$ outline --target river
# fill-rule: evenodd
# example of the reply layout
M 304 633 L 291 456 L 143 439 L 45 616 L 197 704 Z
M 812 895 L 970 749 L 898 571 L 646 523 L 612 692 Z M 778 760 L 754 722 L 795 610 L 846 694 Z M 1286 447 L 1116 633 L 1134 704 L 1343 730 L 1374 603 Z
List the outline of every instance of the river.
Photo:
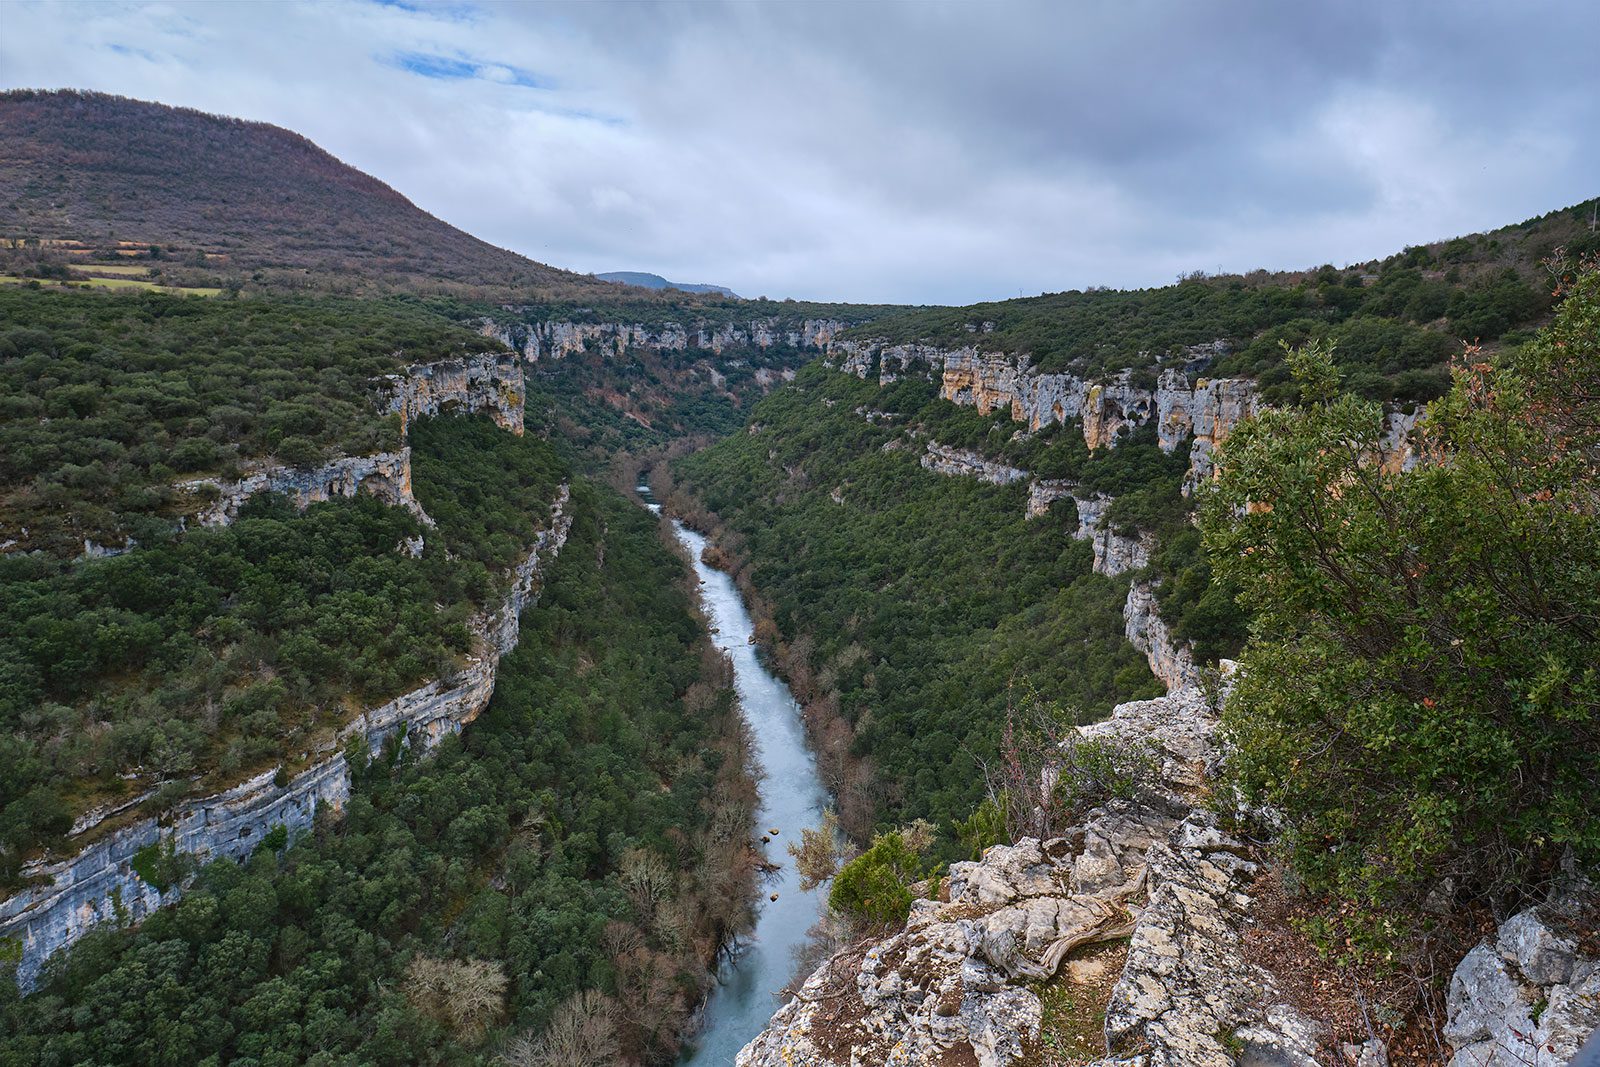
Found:
M 755 628 L 731 576 L 700 561 L 707 539 L 673 519 L 670 527 L 693 561 L 703 611 L 714 629 L 713 640 L 731 659 L 743 715 L 748 723 L 761 773 L 758 827 L 762 836 L 772 829 L 780 831 L 765 848 L 768 861 L 782 866 L 778 873 L 762 882 L 755 930 L 740 940 L 740 951 L 725 959 L 703 1012 L 703 1026 L 693 1037 L 681 1063 L 705 1067 L 731 1066 L 738 1051 L 761 1032 L 782 1001 L 773 995 L 792 980 L 796 950 L 803 945 L 825 902 L 823 888 L 804 893 L 785 844 L 798 840 L 802 828 L 817 826 L 828 800 L 806 741 L 799 706 L 785 685 L 764 666 L 751 639 Z M 643 488 L 639 491 L 652 511 L 660 511 Z

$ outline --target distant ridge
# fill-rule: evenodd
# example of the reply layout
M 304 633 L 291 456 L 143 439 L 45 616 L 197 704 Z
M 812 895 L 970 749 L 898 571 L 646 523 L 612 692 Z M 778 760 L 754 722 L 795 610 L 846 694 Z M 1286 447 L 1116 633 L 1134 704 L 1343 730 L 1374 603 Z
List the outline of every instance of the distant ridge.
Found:
M 480 240 L 416 207 L 394 188 L 340 161 L 304 137 L 276 126 L 94 92 L 14 90 L 0 94 L 0 236 L 74 240 L 99 249 L 119 241 L 158 245 L 169 258 L 239 273 L 260 272 L 259 281 L 351 291 L 427 290 L 603 299 L 611 288 L 586 275 L 553 268 Z
M 743 299 L 726 287 L 703 283 L 687 283 L 673 282 L 653 273 L 626 271 L 616 271 L 597 274 L 593 276 L 604 281 L 619 283 L 649 289 L 669 289 L 698 294 L 714 294 L 736 299 Z

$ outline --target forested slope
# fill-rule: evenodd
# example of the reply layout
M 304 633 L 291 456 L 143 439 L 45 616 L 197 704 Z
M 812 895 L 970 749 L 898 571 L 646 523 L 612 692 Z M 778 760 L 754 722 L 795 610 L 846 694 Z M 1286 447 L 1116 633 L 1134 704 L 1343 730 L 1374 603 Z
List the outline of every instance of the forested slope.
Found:
M 1349 390 L 1375 399 L 1426 400 L 1442 395 L 1449 383 L 1443 366 L 1463 342 L 1524 341 L 1550 305 L 1546 259 L 1560 250 L 1572 258 L 1600 252 L 1600 238 L 1590 228 L 1593 200 L 1497 230 L 1416 245 L 1378 261 L 1289 272 L 1256 271 L 1243 275 L 1190 275 L 1169 286 L 1138 290 L 1089 289 L 952 308 L 909 308 L 886 313 L 850 331 L 849 338 L 949 346 L 973 344 L 983 351 L 1028 356 L 1036 369 L 1100 376 L 1126 368 L 1145 370 L 1194 358 L 1184 350 L 1222 340 L 1228 352 L 1206 369 L 1215 376 L 1256 376 L 1275 401 L 1294 395 L 1279 343 L 1332 342 Z
M 927 382 L 910 380 L 888 389 L 812 364 L 788 387 L 757 405 L 746 431 L 674 464 L 671 506 L 713 530 L 742 583 L 753 595 L 768 639 L 782 641 L 781 661 L 807 708 L 808 721 L 851 832 L 864 836 L 875 823 L 931 818 L 946 827 L 969 814 L 984 793 L 982 762 L 994 760 L 1010 706 L 1036 688 L 1093 719 L 1119 701 L 1161 691 L 1141 656 L 1122 635 L 1126 581 L 1092 573 L 1090 546 L 1073 537 L 1078 524 L 1069 499 L 1038 520 L 1026 518 L 1027 488 L 944 477 L 924 469 L 908 429 L 926 434 L 964 416 Z M 1133 453 L 1104 452 L 1089 467 L 1128 462 Z
M 670 1055 L 713 953 L 742 918 L 749 896 L 748 828 L 753 794 L 743 771 L 744 741 L 723 665 L 692 618 L 681 560 L 664 546 L 652 517 L 607 491 L 577 485 L 572 535 L 502 672 L 494 700 L 478 722 L 423 761 L 392 748 L 363 769 L 342 820 L 327 818 L 303 841 L 266 841 L 247 865 L 223 861 L 204 869 L 183 902 L 131 930 L 104 929 L 57 962 L 37 992 L 23 1001 L 0 983 L 0 1062 L 10 1064 L 229 1062 L 471 1063 L 522 1032 L 534 1039 L 554 1017 L 582 1023 L 612 1062 L 654 1062 Z M 463 539 L 492 519 L 492 499 L 441 522 Z

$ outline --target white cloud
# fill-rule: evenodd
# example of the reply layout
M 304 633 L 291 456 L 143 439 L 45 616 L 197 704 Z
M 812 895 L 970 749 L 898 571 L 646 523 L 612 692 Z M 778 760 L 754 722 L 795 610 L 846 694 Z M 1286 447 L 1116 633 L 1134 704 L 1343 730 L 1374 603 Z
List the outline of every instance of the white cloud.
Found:
M 338 4 L 7 4 L 0 79 L 12 86 L 93 88 L 277 123 L 299 131 L 454 224 L 547 262 L 577 270 L 641 269 L 761 295 L 957 303 L 1094 284 L 1161 285 L 1181 270 L 1295 266 L 1365 259 L 1415 242 L 1510 222 L 1592 196 L 1600 150 L 1586 134 L 1600 124 L 1600 70 L 1587 55 L 1600 19 L 1585 2 L 1509 8 L 1351 3 L 1323 10 L 1258 0 L 1058 4 L 398 5 L 350 1 Z

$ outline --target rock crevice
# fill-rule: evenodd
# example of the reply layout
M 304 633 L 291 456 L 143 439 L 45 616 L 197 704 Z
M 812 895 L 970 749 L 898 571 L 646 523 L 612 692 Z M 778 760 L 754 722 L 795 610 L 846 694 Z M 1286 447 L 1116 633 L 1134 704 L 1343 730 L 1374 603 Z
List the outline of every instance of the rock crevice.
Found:
M 848 948 L 819 968 L 736 1060 L 739 1067 L 820 1067 L 975 1062 L 982 1067 L 1006 1067 L 1026 1061 L 1041 1040 L 1043 1010 L 1038 983 L 1071 980 L 1059 972 L 1070 950 L 1102 938 L 1131 937 L 1128 959 L 1106 1011 L 1107 1056 L 1098 1067 L 1232 1065 L 1229 1036 L 1267 1062 L 1312 1067 L 1325 1034 L 1286 1003 L 1271 975 L 1246 961 L 1243 946 L 1255 869 L 1244 846 L 1228 837 L 1195 801 L 1211 754 L 1216 718 L 1205 696 L 1192 685 L 1158 700 L 1120 705 L 1106 722 L 1083 728 L 1085 735 L 1150 746 L 1163 772 L 1142 797 L 1108 802 L 1062 838 L 995 846 L 978 861 L 950 867 L 945 901 L 917 900 L 903 931 Z

